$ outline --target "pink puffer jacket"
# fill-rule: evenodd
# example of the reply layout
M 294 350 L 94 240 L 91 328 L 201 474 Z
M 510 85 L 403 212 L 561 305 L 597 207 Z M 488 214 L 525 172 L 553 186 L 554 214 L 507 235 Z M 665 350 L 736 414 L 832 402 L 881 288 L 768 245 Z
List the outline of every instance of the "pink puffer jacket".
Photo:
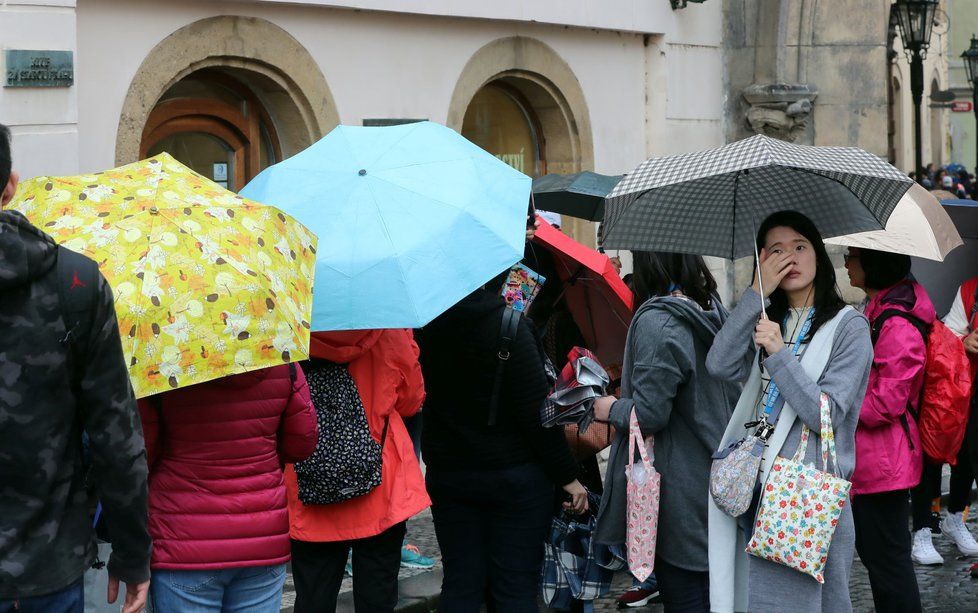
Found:
M 294 386 L 291 382 L 289 366 L 279 366 L 222 379 L 161 394 L 162 408 L 151 400 L 139 400 L 150 470 L 149 493 L 149 531 L 153 539 L 152 568 L 197 570 L 260 566 L 285 563 L 290 559 L 289 523 L 283 464 L 303 460 L 314 451 L 317 439 L 316 417 L 302 370 L 297 366 Z
M 918 329 L 904 318 L 897 316 L 885 320 L 874 348 L 874 359 L 866 396 L 861 408 L 856 434 L 856 465 L 852 478 L 852 494 L 868 494 L 909 489 L 919 484 L 923 457 L 918 428 L 913 416 L 908 410 L 908 403 L 918 408 L 926 358 L 926 345 Z M 935 308 L 921 285 L 911 281 L 905 281 L 879 293 L 868 305 L 865 313 L 871 324 L 887 309 L 896 309 L 909 313 L 930 326 L 936 319 Z

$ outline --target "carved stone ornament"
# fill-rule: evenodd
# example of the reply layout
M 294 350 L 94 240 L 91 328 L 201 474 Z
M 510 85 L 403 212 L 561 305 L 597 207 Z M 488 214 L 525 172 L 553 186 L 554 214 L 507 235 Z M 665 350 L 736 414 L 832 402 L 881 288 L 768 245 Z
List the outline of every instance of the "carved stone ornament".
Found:
M 750 106 L 746 116 L 748 124 L 754 132 L 790 142 L 794 141 L 804 132 L 818 92 L 814 85 L 806 84 L 754 84 L 744 90 L 743 96 Z
M 688 2 L 701 3 L 706 0 L 671 0 L 671 5 L 673 10 L 686 8 Z

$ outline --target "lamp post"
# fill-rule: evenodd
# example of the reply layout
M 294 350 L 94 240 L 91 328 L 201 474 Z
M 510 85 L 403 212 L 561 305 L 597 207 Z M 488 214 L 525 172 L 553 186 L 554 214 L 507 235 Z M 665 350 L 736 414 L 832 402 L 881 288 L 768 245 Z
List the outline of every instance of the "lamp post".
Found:
M 967 78 L 972 90 L 973 100 L 973 111 L 975 115 L 976 123 L 975 137 L 976 143 L 976 175 L 978 175 L 978 36 L 973 34 L 969 48 L 961 54 L 967 74 Z
M 924 85 L 923 64 L 929 44 L 936 10 L 940 0 L 896 0 L 891 9 L 894 13 L 896 22 L 911 69 L 911 90 L 914 106 L 915 128 L 915 175 L 923 168 L 921 145 L 922 138 L 921 113 Z

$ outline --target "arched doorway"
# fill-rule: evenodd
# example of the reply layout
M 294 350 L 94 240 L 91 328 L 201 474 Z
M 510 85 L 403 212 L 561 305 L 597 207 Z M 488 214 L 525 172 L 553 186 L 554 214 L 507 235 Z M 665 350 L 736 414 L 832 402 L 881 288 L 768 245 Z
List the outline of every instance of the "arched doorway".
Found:
M 523 37 L 512 37 L 491 42 L 480 49 L 469 59 L 457 83 L 448 112 L 447 125 L 503 161 L 532 177 L 550 173 L 571 173 L 593 168 L 593 151 L 588 110 L 580 83 L 566 62 L 551 48 L 537 40 Z M 595 242 L 595 224 L 565 216 L 562 229 L 579 241 L 593 246 Z
M 268 162 L 288 157 L 308 147 L 340 122 L 332 95 L 315 59 L 297 40 L 279 26 L 260 18 L 227 15 L 203 19 L 182 27 L 158 43 L 146 57 L 132 78 L 121 113 L 116 138 L 116 165 L 136 161 L 167 136 L 183 135 L 163 146 L 209 151 L 204 159 L 216 156 L 221 148 L 228 154 L 229 184 L 246 178 Z M 241 158 L 232 173 L 231 163 Z
M 170 87 L 152 110 L 144 127 L 140 145 L 140 158 L 145 158 L 165 151 L 197 172 L 234 191 L 239 190 L 263 169 L 282 159 L 282 149 L 274 123 L 267 109 L 245 80 L 244 72 L 239 70 L 210 68 L 193 72 Z
M 503 80 L 498 80 L 486 85 L 477 92 L 470 103 L 463 118 L 462 135 L 516 169 L 533 178 L 547 173 L 547 165 L 545 143 L 539 119 L 529 102 L 519 89 Z

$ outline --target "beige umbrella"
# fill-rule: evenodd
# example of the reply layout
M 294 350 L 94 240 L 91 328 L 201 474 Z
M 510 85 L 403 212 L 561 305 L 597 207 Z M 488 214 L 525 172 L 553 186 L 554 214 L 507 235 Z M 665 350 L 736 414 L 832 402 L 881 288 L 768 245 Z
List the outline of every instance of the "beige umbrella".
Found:
M 934 195 L 918 184 L 914 184 L 901 199 L 888 220 L 884 229 L 847 235 L 826 239 L 824 243 L 829 244 L 869 249 L 902 254 L 943 262 L 945 256 L 953 249 L 964 244 L 951 219 Z

